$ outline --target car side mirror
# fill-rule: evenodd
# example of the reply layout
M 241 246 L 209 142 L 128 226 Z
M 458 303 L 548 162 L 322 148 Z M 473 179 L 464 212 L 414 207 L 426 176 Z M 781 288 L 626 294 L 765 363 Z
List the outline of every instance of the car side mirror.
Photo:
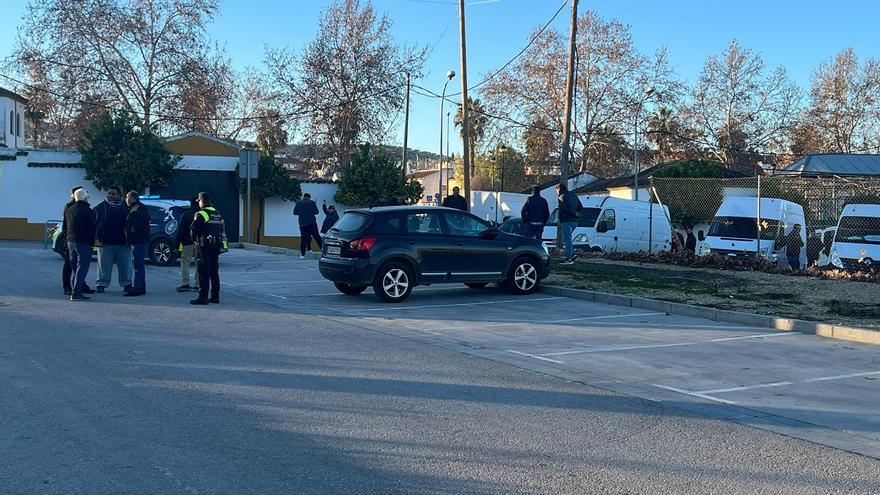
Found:
M 497 237 L 500 233 L 500 231 L 496 228 L 490 228 L 488 229 L 480 232 L 479 237 L 483 239 L 493 239 Z
M 602 220 L 597 223 L 596 230 L 599 233 L 604 233 L 608 231 L 608 226 L 607 221 L 603 220 Z

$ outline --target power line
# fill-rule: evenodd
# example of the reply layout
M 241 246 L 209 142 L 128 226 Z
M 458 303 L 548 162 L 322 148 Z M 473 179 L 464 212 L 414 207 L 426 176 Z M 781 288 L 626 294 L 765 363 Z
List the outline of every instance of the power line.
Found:
M 504 70 L 530 48 L 534 43 L 546 30 L 552 23 L 568 3 L 568 0 L 564 0 L 562 4 L 554 14 L 530 40 L 521 50 L 497 70 L 489 74 L 478 83 L 468 88 L 469 91 L 478 88 L 486 83 Z M 452 97 L 462 95 L 461 91 L 448 95 Z

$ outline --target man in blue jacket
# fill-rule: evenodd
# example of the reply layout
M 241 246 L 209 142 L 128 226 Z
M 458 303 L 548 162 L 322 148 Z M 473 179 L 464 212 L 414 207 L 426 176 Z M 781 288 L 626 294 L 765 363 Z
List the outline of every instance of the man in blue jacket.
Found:
M 538 240 L 542 240 L 543 231 L 546 224 L 549 219 L 550 215 L 548 202 L 541 195 L 540 187 L 536 186 L 532 190 L 532 195 L 528 197 L 521 211 L 521 216 L 523 223 L 526 227 L 530 237 Z
M 578 197 L 567 188 L 566 184 L 562 183 L 557 185 L 559 214 L 559 221 L 562 228 L 563 240 L 565 247 L 565 258 L 561 264 L 572 264 L 577 256 L 574 252 L 573 243 L 573 232 L 578 225 L 578 220 L 581 214 L 582 206 Z
M 297 202 L 294 208 L 294 215 L 298 217 L 298 222 L 301 235 L 300 249 L 301 253 L 301 259 L 304 259 L 306 251 L 310 248 L 311 240 L 314 239 L 317 244 L 319 249 L 322 248 L 322 241 L 318 231 L 317 220 L 317 216 L 319 212 L 317 205 L 311 198 L 310 193 L 304 193 L 301 201 Z
M 127 207 L 122 200 L 121 189 L 116 186 L 110 186 L 107 191 L 106 200 L 95 207 L 96 225 L 96 244 L 98 253 L 98 279 L 96 285 L 97 293 L 103 293 L 105 288 L 110 286 L 114 264 L 116 265 L 119 287 L 126 288 L 131 285 L 131 265 L 132 259 L 131 250 L 125 240 L 125 228 L 128 211 Z

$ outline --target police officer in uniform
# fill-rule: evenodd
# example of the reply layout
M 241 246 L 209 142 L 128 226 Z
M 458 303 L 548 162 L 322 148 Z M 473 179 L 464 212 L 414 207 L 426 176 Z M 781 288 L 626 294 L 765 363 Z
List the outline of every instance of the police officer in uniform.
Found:
M 198 257 L 199 297 L 189 302 L 195 305 L 206 305 L 210 303 L 219 303 L 220 280 L 219 275 L 219 256 L 223 243 L 223 235 L 225 228 L 224 220 L 219 212 L 211 204 L 211 199 L 209 194 L 205 192 L 199 192 L 198 199 L 200 210 L 195 214 L 191 229 L 192 238 L 197 247 Z M 210 300 L 208 297 L 210 286 Z

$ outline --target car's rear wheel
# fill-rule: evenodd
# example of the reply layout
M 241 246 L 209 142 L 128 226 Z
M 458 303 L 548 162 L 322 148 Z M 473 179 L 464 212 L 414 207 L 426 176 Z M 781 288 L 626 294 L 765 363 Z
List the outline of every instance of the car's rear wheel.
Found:
M 476 289 L 480 289 L 484 288 L 488 286 L 488 282 L 472 282 L 470 283 L 465 283 L 466 286 L 470 288 Z
M 168 241 L 164 239 L 158 239 L 152 243 L 149 256 L 151 261 L 160 266 L 170 266 L 174 261 L 174 256 L 172 247 Z
M 540 279 L 540 269 L 537 264 L 531 258 L 518 258 L 511 266 L 506 280 L 506 284 L 509 291 L 516 294 L 529 294 L 535 292 L 538 287 Z
M 413 289 L 414 281 L 411 270 L 404 264 L 395 262 L 391 262 L 382 266 L 377 273 L 373 286 L 375 292 L 379 298 L 385 302 L 394 303 L 402 302 L 410 295 Z
M 351 284 L 336 282 L 334 282 L 334 285 L 338 291 L 344 294 L 349 295 L 358 295 L 364 292 L 369 285 Z

